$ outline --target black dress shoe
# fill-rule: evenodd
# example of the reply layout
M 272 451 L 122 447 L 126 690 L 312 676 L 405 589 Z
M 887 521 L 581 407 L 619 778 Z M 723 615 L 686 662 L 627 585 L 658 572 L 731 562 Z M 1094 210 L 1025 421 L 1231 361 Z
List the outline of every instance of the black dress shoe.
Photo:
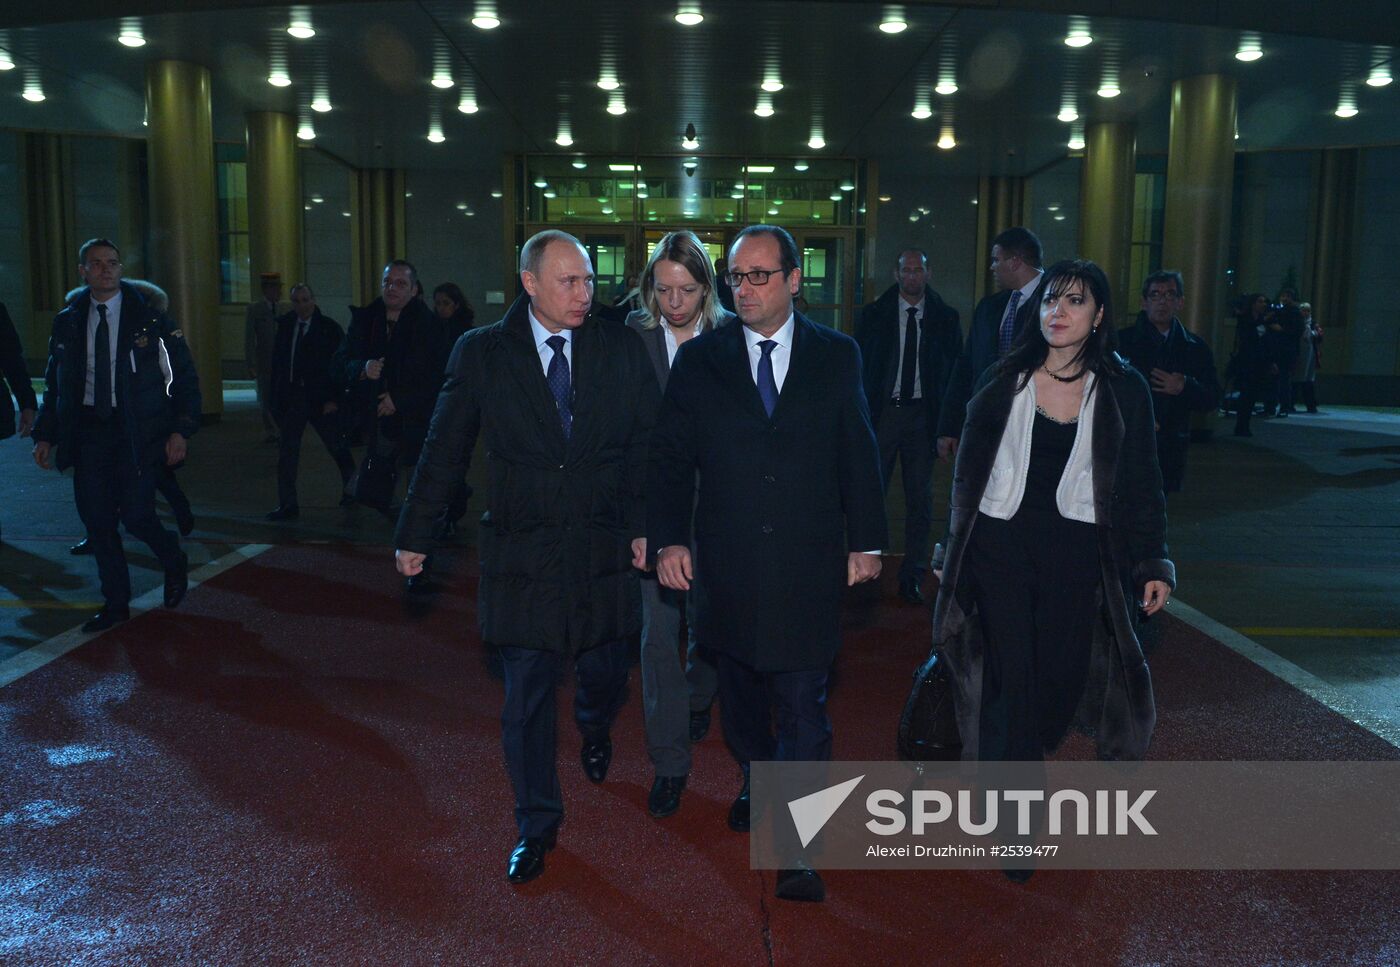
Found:
M 746 773 L 741 790 L 731 806 L 727 819 L 728 826 L 733 831 L 746 833 L 750 831 L 750 782 L 749 777 Z
M 181 552 L 179 559 L 174 566 L 166 571 L 164 586 L 164 605 L 168 608 L 176 608 L 185 597 L 188 590 L 188 558 L 186 554 Z
M 513 884 L 522 884 L 534 879 L 544 872 L 545 864 L 545 854 L 555 846 L 556 835 L 552 833 L 544 837 L 522 837 L 513 848 L 508 861 L 508 879 Z
M 73 555 L 81 556 L 94 554 L 95 550 L 90 539 L 86 537 L 81 541 L 70 547 L 69 552 Z
M 105 605 L 96 615 L 81 626 L 82 633 L 90 634 L 104 631 L 129 619 L 130 615 L 129 609 L 124 608 L 120 609 Z
M 277 521 L 294 520 L 299 518 L 299 507 L 296 505 L 283 505 L 270 512 L 265 515 L 265 519 L 272 521 Z
M 825 898 L 824 883 L 816 871 L 806 867 L 777 871 L 775 894 L 778 898 L 792 901 L 809 902 L 822 902 Z
M 922 605 L 927 603 L 917 581 L 911 580 L 906 580 L 900 582 L 899 595 L 904 601 L 913 604 Z
M 659 776 L 655 779 L 648 798 L 648 813 L 655 818 L 662 818 L 670 816 L 678 810 L 681 797 L 686 785 L 687 777 L 663 777 Z
M 585 740 L 581 749 L 581 760 L 584 772 L 588 779 L 595 784 L 603 782 L 606 778 L 612 755 L 612 744 L 609 735 L 603 735 L 599 740 Z
M 689 735 L 691 742 L 696 743 L 704 739 L 710 727 L 711 721 L 711 712 L 708 708 L 703 710 L 690 712 L 689 725 Z

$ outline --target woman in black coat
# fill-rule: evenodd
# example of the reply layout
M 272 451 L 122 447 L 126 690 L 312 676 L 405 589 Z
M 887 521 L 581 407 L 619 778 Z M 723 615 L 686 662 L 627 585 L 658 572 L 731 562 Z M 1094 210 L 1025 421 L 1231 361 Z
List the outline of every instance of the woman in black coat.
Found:
M 1263 395 L 1267 397 L 1270 386 L 1277 372 L 1277 366 L 1270 356 L 1268 326 L 1270 322 L 1267 298 L 1263 294 L 1255 293 L 1243 296 L 1236 312 L 1237 327 L 1236 346 L 1233 363 L 1236 386 L 1238 391 L 1237 416 L 1234 436 L 1252 436 L 1250 420 L 1255 402 Z
M 1151 614 L 1164 607 L 1176 579 L 1173 565 L 1165 556 L 1165 504 L 1157 462 L 1151 396 L 1144 378 L 1112 351 L 1108 281 L 1093 262 L 1071 261 L 1049 268 L 1036 295 L 1040 325 L 1028 325 L 970 403 L 954 473 L 949 537 L 934 616 L 934 643 L 950 666 L 964 759 L 1035 761 L 1057 746 L 1072 724 L 1095 734 L 1101 758 L 1138 759 L 1145 754 L 1156 719 L 1150 677 L 1134 627 L 1138 609 Z

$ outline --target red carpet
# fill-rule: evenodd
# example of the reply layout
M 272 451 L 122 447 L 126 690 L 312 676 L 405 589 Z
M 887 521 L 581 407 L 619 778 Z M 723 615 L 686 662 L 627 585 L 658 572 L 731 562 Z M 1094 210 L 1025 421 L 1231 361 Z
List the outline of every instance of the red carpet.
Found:
M 1021 887 L 994 873 L 830 872 L 826 905 L 790 905 L 771 898 L 771 875 L 748 870 L 746 841 L 723 824 L 738 774 L 715 729 L 702 745 L 680 813 L 659 823 L 644 813 L 651 773 L 642 742 L 638 676 L 615 733 L 616 755 L 608 782 L 596 788 L 582 778 L 566 692 L 562 688 L 560 762 L 567 817 L 545 877 L 519 890 L 506 884 L 503 865 L 515 835 L 499 743 L 500 691 L 474 633 L 473 578 L 460 573 L 428 604 L 403 599 L 387 552 L 362 547 L 279 547 L 198 587 L 180 611 L 144 615 L 0 691 L 0 740 L 9 751 L 0 786 L 0 958 L 9 963 L 764 963 L 1378 964 L 1400 961 L 1397 874 L 1042 872 Z M 1400 752 L 1179 622 L 1166 621 L 1153 660 L 1160 714 L 1155 759 L 1396 759 Z M 892 757 L 894 724 L 913 668 L 928 646 L 927 612 L 868 594 L 854 597 L 831 705 L 838 759 Z M 1065 753 L 1083 757 L 1089 744 L 1078 740 Z

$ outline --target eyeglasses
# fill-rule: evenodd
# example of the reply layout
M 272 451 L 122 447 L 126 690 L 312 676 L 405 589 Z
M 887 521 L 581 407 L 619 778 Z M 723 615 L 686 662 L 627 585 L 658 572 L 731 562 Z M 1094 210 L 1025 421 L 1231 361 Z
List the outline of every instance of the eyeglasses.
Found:
M 732 289 L 738 289 L 746 279 L 754 286 L 766 285 L 772 275 L 779 274 L 787 275 L 784 270 L 753 270 L 748 272 L 728 272 L 724 274 L 725 280 Z
M 1173 291 L 1151 291 L 1145 297 L 1145 301 L 1152 302 L 1164 302 L 1173 301 L 1178 298 L 1177 294 Z

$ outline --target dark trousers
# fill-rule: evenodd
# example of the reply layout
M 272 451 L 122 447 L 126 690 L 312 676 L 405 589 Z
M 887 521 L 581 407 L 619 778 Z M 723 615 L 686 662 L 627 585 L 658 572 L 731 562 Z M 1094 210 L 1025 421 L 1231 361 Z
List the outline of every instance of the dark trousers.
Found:
M 1308 412 L 1313 413 L 1317 412 L 1316 385 L 1315 381 L 1299 381 L 1294 384 L 1296 394 L 1302 399 Z
M 1265 375 L 1247 377 L 1239 382 L 1239 391 L 1236 420 L 1235 433 L 1246 433 L 1250 431 L 1250 421 L 1256 401 L 1260 398 L 1262 388 L 1272 377 Z
M 566 656 L 557 653 L 516 647 L 500 647 L 505 679 L 505 700 L 502 715 L 503 750 L 515 797 L 515 817 L 521 837 L 541 837 L 553 832 L 563 817 L 563 806 L 556 766 L 557 722 L 555 688 L 563 672 Z M 619 641 L 585 651 L 575 658 L 576 689 L 574 707 L 576 724 L 585 741 L 605 737 L 625 698 L 628 671 L 626 642 Z
M 155 488 L 161 469 L 158 465 L 139 467 L 119 411 L 103 422 L 86 411 L 80 419 L 74 465 L 74 491 L 77 508 L 93 548 L 105 605 L 118 609 L 127 609 L 131 596 L 130 578 L 118 526 L 119 522 L 132 535 L 146 543 L 167 571 L 178 565 L 183 556 L 176 536 L 161 525 L 155 509 Z
M 830 672 L 828 668 L 783 672 L 762 672 L 726 654 L 717 653 L 716 662 L 721 719 L 725 738 L 737 760 L 746 770 L 751 761 L 828 761 L 831 755 L 832 727 L 826 712 L 827 684 Z
M 337 414 L 322 414 L 320 406 L 301 399 L 293 399 L 279 413 L 278 501 L 280 506 L 294 506 L 298 504 L 296 484 L 302 438 L 306 427 L 310 425 L 320 438 L 337 465 L 344 486 L 355 469 L 350 452 L 343 442 Z
M 1188 443 L 1176 433 L 1168 433 L 1158 432 L 1157 437 L 1157 451 L 1164 493 L 1168 494 L 1180 491 L 1183 483 Z
M 1288 362 L 1279 364 L 1279 372 L 1276 378 L 1277 389 L 1276 390 L 1278 411 L 1282 413 L 1295 413 L 1294 405 L 1292 371 L 1294 365 L 1292 360 Z
M 1022 510 L 1009 522 L 979 513 L 966 554 L 985 641 L 979 734 L 979 759 L 989 761 L 1037 761 L 1061 742 L 1073 718 L 1087 675 L 1101 574 L 1095 525 L 1065 519 L 1054 512 Z
M 935 457 L 928 431 L 926 410 L 921 401 L 909 406 L 895 406 L 891 400 L 882 408 L 877 436 L 886 493 L 892 481 L 897 457 L 900 463 L 905 500 L 905 554 L 899 575 L 902 583 L 918 583 L 926 572 L 929 561 L 929 540 L 932 515 L 932 479 Z
M 643 692 L 644 721 L 649 755 L 657 776 L 678 777 L 688 775 L 691 767 L 689 720 L 691 711 L 707 711 L 714 698 L 717 686 L 715 667 L 698 651 L 694 620 L 694 594 L 665 588 L 652 573 L 641 577 L 643 627 L 640 654 Z M 688 633 L 685 664 L 681 661 L 680 638 L 683 614 Z

